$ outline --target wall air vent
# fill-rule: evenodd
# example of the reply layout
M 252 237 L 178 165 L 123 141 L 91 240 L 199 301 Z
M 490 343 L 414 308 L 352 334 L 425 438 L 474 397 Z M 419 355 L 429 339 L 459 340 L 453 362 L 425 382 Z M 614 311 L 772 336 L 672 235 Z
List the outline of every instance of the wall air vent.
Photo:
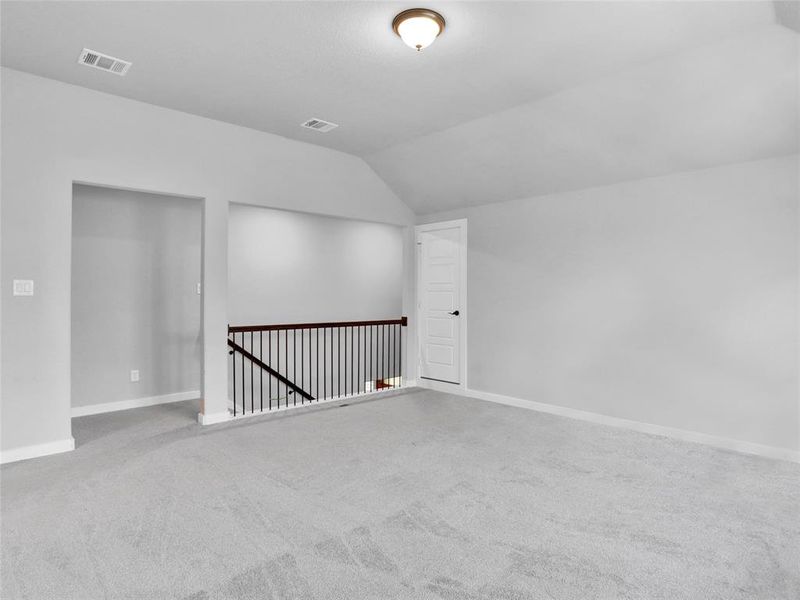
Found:
M 123 77 L 128 71 L 133 63 L 112 57 L 96 51 L 84 48 L 78 59 L 78 63 L 83 65 L 112 73 Z
M 337 127 L 339 125 L 316 118 L 315 119 L 311 119 L 301 124 L 302 127 L 312 129 L 321 132 L 328 132 Z

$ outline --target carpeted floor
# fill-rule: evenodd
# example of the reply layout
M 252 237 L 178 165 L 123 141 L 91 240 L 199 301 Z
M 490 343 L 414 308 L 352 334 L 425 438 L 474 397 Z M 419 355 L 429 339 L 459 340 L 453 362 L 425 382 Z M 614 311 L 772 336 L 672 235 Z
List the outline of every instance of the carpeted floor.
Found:
M 800 599 L 800 465 L 768 460 L 433 392 L 414 391 L 377 400 L 202 428 L 193 423 L 197 407 L 188 402 L 73 420 L 77 451 L 2 467 L 2 599 L 114 599 L 467 599 L 471 600 L 576 599 Z

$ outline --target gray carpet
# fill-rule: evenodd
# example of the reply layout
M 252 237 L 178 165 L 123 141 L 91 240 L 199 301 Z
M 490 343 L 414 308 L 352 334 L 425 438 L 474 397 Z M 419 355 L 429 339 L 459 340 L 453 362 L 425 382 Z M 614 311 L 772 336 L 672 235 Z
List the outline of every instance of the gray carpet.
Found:
M 72 422 L 78 449 L 71 453 L 2 467 L 2 599 L 386 599 L 390 598 L 496 600 L 545 599 L 800 599 L 800 465 L 752 457 L 439 393 L 416 391 L 368 402 L 202 428 L 193 423 L 196 405 L 183 403 L 77 419 Z

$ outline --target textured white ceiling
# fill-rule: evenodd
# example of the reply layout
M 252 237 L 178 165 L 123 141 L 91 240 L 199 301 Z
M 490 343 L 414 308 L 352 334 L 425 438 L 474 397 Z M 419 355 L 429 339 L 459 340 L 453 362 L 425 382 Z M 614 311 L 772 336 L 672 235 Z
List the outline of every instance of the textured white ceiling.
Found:
M 424 2 L 444 14 L 449 24 L 443 36 L 422 54 L 411 51 L 390 31 L 391 17 L 412 4 L 401 2 L 19 2 L 4 0 L 2 4 L 2 65 L 90 88 L 294 138 L 362 156 L 418 212 L 581 187 L 717 163 L 796 147 L 796 130 L 778 135 L 765 107 L 778 110 L 789 128 L 797 116 L 785 107 L 792 98 L 787 67 L 797 66 L 797 35 L 778 25 L 771 2 Z M 121 78 L 75 64 L 84 46 L 133 61 L 131 73 Z M 332 121 L 341 126 L 327 135 L 302 129 L 298 124 L 312 116 Z
M 798 48 L 798 34 L 772 24 L 756 31 L 582 84 L 533 102 L 522 105 L 407 142 L 366 157 L 367 162 L 417 214 L 571 190 L 798 152 L 800 146 Z

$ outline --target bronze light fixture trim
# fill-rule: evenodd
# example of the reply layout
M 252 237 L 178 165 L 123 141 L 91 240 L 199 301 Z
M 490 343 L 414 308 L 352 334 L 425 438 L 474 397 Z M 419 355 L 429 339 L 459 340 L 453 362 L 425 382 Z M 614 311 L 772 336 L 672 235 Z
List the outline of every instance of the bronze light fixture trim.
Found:
M 393 18 L 392 27 L 395 33 L 410 47 L 420 51 L 432 43 L 445 30 L 445 20 L 441 14 L 432 10 L 423 8 L 413 8 L 401 12 Z

